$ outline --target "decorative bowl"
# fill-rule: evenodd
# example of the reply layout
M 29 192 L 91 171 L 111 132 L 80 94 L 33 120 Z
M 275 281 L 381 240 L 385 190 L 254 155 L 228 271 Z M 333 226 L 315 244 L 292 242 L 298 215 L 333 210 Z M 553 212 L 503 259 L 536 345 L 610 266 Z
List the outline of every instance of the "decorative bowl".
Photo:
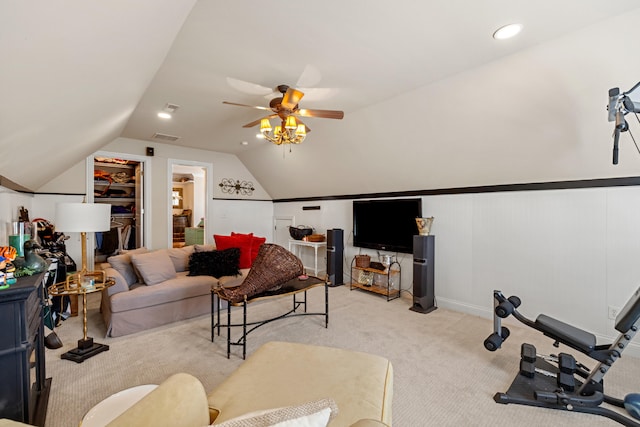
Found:
M 291 237 L 296 240 L 301 240 L 306 236 L 311 235 L 313 232 L 313 228 L 301 225 L 299 226 L 295 226 L 297 227 L 291 226 L 289 228 L 289 232 Z

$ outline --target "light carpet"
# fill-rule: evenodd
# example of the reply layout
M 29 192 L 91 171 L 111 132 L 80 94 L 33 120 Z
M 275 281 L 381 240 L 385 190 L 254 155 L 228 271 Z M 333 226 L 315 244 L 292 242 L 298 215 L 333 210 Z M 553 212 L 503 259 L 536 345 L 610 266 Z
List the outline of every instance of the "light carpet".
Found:
M 482 343 L 492 330 L 492 320 L 440 308 L 430 314 L 420 314 L 408 310 L 410 302 L 405 298 L 388 302 L 382 297 L 359 290 L 350 291 L 348 285 L 329 289 L 330 299 L 329 327 L 325 330 L 323 317 L 315 316 L 299 317 L 277 320 L 249 334 L 247 353 L 249 357 L 262 343 L 275 340 L 317 344 L 367 352 L 384 356 L 393 363 L 394 373 L 393 424 L 398 427 L 445 426 L 541 426 L 613 426 L 618 424 L 599 416 L 514 405 L 501 405 L 493 402 L 493 394 L 507 390 L 518 370 L 520 343 L 527 342 L 534 344 L 540 353 L 576 352 L 566 348 L 554 348 L 550 339 L 531 329 L 510 324 L 511 336 L 497 352 L 486 352 Z M 113 393 L 139 384 L 158 384 L 174 373 L 187 372 L 199 378 L 207 391 L 211 391 L 242 363 L 240 347 L 233 348 L 231 358 L 227 360 L 224 333 L 212 343 L 210 339 L 210 319 L 207 315 L 120 338 L 104 338 L 105 327 L 99 312 L 99 295 L 90 295 L 88 304 L 89 334 L 95 341 L 110 345 L 110 350 L 79 364 L 59 358 L 61 354 L 73 348 L 82 336 L 81 316 L 68 319 L 56 331 L 64 343 L 64 348 L 46 351 L 47 376 L 53 378 L 46 423 L 47 427 L 75 427 L 90 408 Z M 630 392 L 640 392 L 640 359 L 625 355 L 605 376 L 605 392 L 619 398 Z M 249 312 L 251 318 L 270 317 L 290 309 L 291 299 L 287 298 L 251 304 Z M 324 298 L 321 287 L 308 292 L 309 311 L 322 311 Z M 580 357 L 580 361 L 592 367 L 594 361 Z M 241 317 L 241 310 L 236 308 L 235 315 Z

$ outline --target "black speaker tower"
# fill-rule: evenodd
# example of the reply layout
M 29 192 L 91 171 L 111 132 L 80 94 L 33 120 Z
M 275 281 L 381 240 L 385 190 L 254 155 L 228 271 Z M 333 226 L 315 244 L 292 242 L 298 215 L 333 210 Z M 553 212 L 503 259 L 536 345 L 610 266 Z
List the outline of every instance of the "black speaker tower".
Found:
M 435 236 L 414 235 L 413 240 L 413 304 L 410 310 L 421 313 L 428 313 L 436 309 L 435 303 L 434 282 L 434 262 Z
M 344 233 L 342 229 L 335 228 L 327 230 L 327 264 L 328 286 L 333 287 L 339 286 L 344 284 L 343 273 Z

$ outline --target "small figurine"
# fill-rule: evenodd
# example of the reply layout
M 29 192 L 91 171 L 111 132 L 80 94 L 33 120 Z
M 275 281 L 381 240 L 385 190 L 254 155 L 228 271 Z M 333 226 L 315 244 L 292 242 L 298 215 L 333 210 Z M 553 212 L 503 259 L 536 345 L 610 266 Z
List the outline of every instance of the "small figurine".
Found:
M 29 272 L 28 275 L 43 272 L 46 268 L 46 263 L 45 259 L 36 253 L 36 250 L 42 248 L 35 240 L 31 239 L 24 243 L 24 258 L 16 258 L 15 263 L 16 267 L 20 270 L 24 270 Z

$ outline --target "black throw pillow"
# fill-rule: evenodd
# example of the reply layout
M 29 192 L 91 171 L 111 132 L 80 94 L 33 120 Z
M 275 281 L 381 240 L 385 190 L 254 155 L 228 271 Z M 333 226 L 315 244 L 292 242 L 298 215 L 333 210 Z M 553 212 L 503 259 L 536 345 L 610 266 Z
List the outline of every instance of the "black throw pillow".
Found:
M 230 248 L 223 250 L 218 250 L 202 252 L 195 252 L 190 255 L 189 262 L 189 271 L 188 276 L 208 275 L 213 277 L 232 276 L 240 274 L 239 268 L 240 248 Z

